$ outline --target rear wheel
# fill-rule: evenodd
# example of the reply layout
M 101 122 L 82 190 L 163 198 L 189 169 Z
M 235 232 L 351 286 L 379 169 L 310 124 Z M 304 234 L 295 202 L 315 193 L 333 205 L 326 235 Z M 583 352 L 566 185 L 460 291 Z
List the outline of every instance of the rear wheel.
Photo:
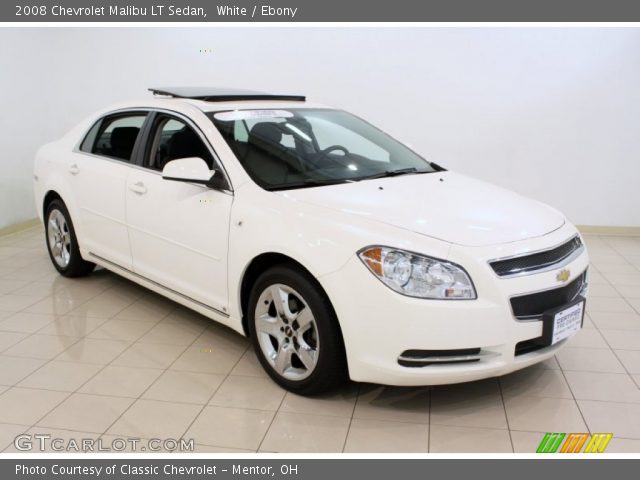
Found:
M 316 281 L 309 275 L 287 266 L 278 266 L 265 271 L 257 280 L 250 295 L 248 312 L 250 333 L 255 350 L 263 367 L 275 382 L 292 392 L 304 395 L 316 394 L 338 386 L 347 379 L 347 370 L 341 333 L 332 307 Z
M 87 275 L 93 271 L 95 264 L 84 260 L 81 256 L 75 233 L 71 219 L 65 204 L 61 200 L 57 199 L 51 202 L 48 206 L 45 213 L 45 228 L 48 252 L 54 266 L 61 275 L 68 277 L 75 277 Z

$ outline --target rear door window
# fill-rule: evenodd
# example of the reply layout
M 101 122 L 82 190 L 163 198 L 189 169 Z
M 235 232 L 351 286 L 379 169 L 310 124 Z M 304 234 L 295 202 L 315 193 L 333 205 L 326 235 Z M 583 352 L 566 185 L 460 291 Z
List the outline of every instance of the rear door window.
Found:
M 94 126 L 88 133 L 81 146 L 81 151 L 87 151 L 94 154 L 118 159 L 125 161 L 130 161 L 136 141 L 146 118 L 146 114 L 142 113 L 134 114 L 120 114 L 106 117 L 101 120 L 98 127 Z

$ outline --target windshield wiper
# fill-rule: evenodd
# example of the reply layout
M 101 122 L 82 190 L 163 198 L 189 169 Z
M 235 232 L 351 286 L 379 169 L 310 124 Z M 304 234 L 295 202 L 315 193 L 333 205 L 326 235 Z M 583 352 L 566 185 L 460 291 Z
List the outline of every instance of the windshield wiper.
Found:
M 385 171 L 370 175 L 356 178 L 355 180 L 364 180 L 382 178 L 391 177 L 409 174 L 420 173 L 429 173 L 426 171 L 420 171 L 414 167 L 406 168 L 395 170 L 385 170 Z
M 351 179 L 338 179 L 318 180 L 310 179 L 301 181 L 274 185 L 264 187 L 269 191 L 287 190 L 289 189 L 306 188 L 320 186 L 325 186 L 346 183 L 352 181 Z
M 296 182 L 287 183 L 270 186 L 265 186 L 264 188 L 270 191 L 274 191 L 321 186 L 335 185 L 337 184 L 359 182 L 357 181 L 365 180 L 398 176 L 402 175 L 428 173 L 432 173 L 431 171 L 419 170 L 414 167 L 394 170 L 389 170 L 366 176 L 349 178 L 335 179 L 327 179 L 323 180 L 309 179 Z

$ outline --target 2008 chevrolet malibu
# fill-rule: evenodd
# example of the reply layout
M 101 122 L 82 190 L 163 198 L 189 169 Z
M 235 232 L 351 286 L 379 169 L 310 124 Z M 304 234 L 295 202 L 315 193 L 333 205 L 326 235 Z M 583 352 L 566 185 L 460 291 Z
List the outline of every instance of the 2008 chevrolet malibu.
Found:
M 45 226 L 49 254 L 56 269 L 67 278 L 88 275 L 98 264 L 250 337 L 262 366 L 280 386 L 301 394 L 313 394 L 338 385 L 347 379 L 392 385 L 424 385 L 461 382 L 506 374 L 552 357 L 582 326 L 587 286 L 588 253 L 577 230 L 561 213 L 543 204 L 489 184 L 456 174 L 428 161 L 367 122 L 345 111 L 312 104 L 302 96 L 265 94 L 245 91 L 185 87 L 153 90 L 153 98 L 117 105 L 91 116 L 59 140 L 41 147 L 35 160 L 35 201 Z

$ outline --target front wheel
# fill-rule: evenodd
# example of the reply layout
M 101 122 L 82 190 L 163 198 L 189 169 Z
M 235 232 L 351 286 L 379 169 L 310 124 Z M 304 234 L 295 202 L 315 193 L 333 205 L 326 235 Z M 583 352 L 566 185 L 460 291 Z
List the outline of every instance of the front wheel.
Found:
M 317 282 L 309 275 L 287 266 L 278 266 L 265 271 L 257 280 L 250 295 L 248 312 L 250 333 L 255 350 L 263 367 L 275 382 L 292 392 L 304 395 L 316 394 L 333 388 L 344 382 L 347 377 L 347 370 L 342 337 L 334 311 Z
M 81 256 L 74 228 L 69 214 L 64 202 L 58 199 L 51 201 L 46 210 L 45 215 L 46 222 L 45 227 L 47 244 L 49 255 L 54 266 L 61 275 L 68 277 L 75 277 L 87 275 L 95 268 L 95 264 L 85 261 Z

